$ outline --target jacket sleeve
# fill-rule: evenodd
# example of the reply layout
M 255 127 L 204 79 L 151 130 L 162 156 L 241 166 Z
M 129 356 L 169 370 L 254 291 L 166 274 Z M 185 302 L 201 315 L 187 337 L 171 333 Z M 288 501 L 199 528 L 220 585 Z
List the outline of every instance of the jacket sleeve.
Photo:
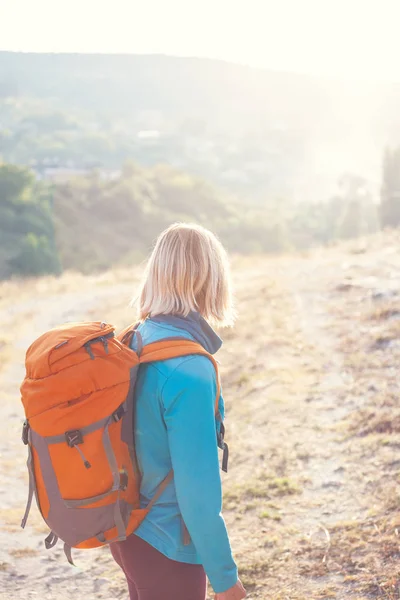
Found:
M 167 429 L 178 504 L 184 521 L 211 584 L 216 593 L 225 591 L 236 584 L 238 576 L 237 568 L 233 559 L 226 526 L 222 514 L 222 492 L 216 435 L 215 414 L 216 376 L 213 364 L 205 357 L 193 356 L 184 360 L 172 374 L 163 387 L 162 398 L 164 409 L 164 417 Z

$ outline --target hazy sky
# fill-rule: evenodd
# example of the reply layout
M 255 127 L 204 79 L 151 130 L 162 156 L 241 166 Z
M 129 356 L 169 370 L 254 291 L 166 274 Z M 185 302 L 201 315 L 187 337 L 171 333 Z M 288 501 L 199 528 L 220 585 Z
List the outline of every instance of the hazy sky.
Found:
M 274 69 L 362 78 L 394 80 L 400 81 L 400 0 L 140 0 L 0 0 L 0 50 L 42 51 L 159 53 L 217 58 Z

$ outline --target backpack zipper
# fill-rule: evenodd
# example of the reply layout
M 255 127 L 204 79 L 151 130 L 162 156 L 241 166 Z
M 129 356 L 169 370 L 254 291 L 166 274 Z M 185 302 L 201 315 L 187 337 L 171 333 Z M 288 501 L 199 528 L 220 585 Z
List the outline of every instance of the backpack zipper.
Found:
M 73 445 L 75 446 L 71 446 L 77 450 L 81 458 L 86 469 L 92 468 L 91 467 L 91 463 L 88 461 L 83 452 L 79 447 L 78 445 Z
M 113 331 L 103 336 L 100 336 L 93 338 L 84 344 L 84 346 L 90 357 L 92 361 L 96 358 L 91 348 L 92 344 L 100 342 L 102 343 L 106 353 L 107 355 L 109 350 L 108 347 L 108 340 L 114 338 L 115 336 L 114 331 Z
M 67 432 L 66 432 L 65 436 L 68 446 L 77 450 L 79 454 L 86 469 L 91 468 L 91 465 L 84 454 L 79 445 L 83 443 L 83 438 L 82 434 L 80 430 L 72 430 Z

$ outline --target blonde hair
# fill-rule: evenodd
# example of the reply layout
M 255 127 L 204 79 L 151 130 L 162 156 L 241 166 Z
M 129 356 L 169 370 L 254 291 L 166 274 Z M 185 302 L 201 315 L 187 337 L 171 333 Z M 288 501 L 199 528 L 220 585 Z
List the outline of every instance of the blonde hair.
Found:
M 207 320 L 219 326 L 231 325 L 234 320 L 228 257 L 225 250 L 215 235 L 205 228 L 195 224 L 176 223 L 162 232 L 148 261 L 139 296 L 139 318 L 143 320 L 152 315 L 169 314 L 188 316 L 191 311 L 197 311 Z

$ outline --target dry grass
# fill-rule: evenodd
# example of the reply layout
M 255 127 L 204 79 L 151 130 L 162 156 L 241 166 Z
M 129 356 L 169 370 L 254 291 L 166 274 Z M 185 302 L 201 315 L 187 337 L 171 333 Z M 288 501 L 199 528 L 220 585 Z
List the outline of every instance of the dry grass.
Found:
M 17 559 L 21 558 L 25 558 L 31 556 L 37 556 L 39 553 L 39 551 L 28 547 L 24 548 L 12 549 L 9 552 L 10 555 Z
M 355 595 L 360 598 L 398 598 L 400 582 L 400 542 L 398 532 L 399 521 L 393 517 L 382 517 L 378 519 L 369 519 L 358 522 L 338 523 L 330 531 L 331 542 L 328 549 L 305 543 L 296 553 L 301 573 L 310 577 L 317 578 L 335 574 L 342 579 L 342 583 L 348 594 Z

